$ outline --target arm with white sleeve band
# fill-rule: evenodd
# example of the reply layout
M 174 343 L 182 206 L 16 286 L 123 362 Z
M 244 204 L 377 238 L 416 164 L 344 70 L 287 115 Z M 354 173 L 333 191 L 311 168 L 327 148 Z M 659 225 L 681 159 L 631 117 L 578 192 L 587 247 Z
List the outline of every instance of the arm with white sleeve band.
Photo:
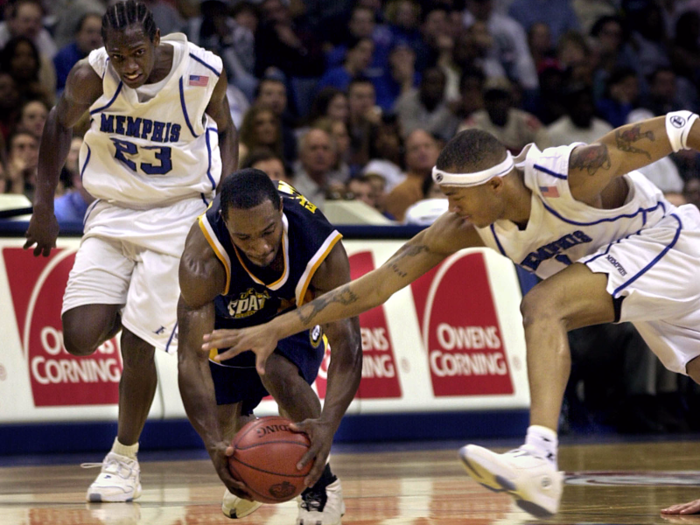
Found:
M 690 111 L 684 110 L 666 113 L 665 125 L 668 138 L 674 153 L 684 149 L 688 149 L 687 142 L 689 134 L 693 124 L 698 117 L 698 115 Z

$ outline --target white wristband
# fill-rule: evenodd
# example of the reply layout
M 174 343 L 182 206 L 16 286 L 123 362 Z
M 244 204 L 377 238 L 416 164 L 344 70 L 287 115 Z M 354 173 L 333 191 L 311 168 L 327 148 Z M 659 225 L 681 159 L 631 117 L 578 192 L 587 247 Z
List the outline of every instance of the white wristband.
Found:
M 682 110 L 666 114 L 665 126 L 667 135 L 674 153 L 682 149 L 687 149 L 687 140 L 690 130 L 698 115 L 686 110 Z

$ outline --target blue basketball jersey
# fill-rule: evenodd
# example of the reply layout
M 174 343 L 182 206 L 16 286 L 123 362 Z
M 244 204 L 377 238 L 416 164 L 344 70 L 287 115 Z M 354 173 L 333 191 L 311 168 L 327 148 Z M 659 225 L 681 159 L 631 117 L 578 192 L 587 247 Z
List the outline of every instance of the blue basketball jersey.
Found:
M 309 285 L 316 271 L 342 236 L 328 221 L 316 207 L 285 182 L 277 182 L 279 192 L 283 202 L 283 216 L 282 253 L 284 260 L 283 272 L 272 279 L 268 277 L 270 272 L 252 264 L 242 251 L 238 250 L 232 242 L 220 211 L 220 195 L 215 199 L 205 214 L 199 216 L 199 225 L 210 245 L 226 270 L 225 291 L 215 299 L 217 328 L 242 328 L 265 323 L 284 311 L 300 306 L 310 298 Z

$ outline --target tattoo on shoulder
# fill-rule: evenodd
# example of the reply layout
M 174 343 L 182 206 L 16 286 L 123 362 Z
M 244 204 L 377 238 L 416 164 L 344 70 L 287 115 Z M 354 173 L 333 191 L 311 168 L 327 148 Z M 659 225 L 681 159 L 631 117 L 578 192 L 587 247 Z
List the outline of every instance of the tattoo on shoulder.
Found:
M 651 156 L 649 152 L 634 146 L 631 144 L 642 139 L 647 139 L 652 142 L 656 139 L 652 130 L 641 132 L 640 125 L 636 125 L 630 128 L 616 131 L 615 135 L 616 139 L 616 145 L 620 151 L 643 154 L 650 160 Z
M 600 168 L 609 169 L 611 165 L 611 161 L 609 156 L 607 147 L 603 144 L 596 144 L 573 151 L 571 158 L 571 168 L 584 170 L 591 176 L 595 174 Z
M 358 296 L 349 289 L 349 283 L 343 286 L 327 293 L 296 310 L 298 316 L 303 323 L 309 323 L 327 306 L 332 303 L 339 303 L 343 305 L 348 305 L 354 303 L 358 300 Z

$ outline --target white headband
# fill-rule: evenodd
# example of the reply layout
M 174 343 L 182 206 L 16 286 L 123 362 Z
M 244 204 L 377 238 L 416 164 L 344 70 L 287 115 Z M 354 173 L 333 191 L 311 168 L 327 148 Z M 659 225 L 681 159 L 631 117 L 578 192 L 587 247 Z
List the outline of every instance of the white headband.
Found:
M 450 173 L 440 170 L 436 167 L 433 167 L 432 172 L 433 179 L 436 183 L 444 185 L 452 185 L 468 187 L 482 184 L 495 177 L 501 177 L 509 173 L 514 168 L 514 161 L 511 153 L 507 150 L 505 160 L 500 163 L 485 170 L 469 173 Z

